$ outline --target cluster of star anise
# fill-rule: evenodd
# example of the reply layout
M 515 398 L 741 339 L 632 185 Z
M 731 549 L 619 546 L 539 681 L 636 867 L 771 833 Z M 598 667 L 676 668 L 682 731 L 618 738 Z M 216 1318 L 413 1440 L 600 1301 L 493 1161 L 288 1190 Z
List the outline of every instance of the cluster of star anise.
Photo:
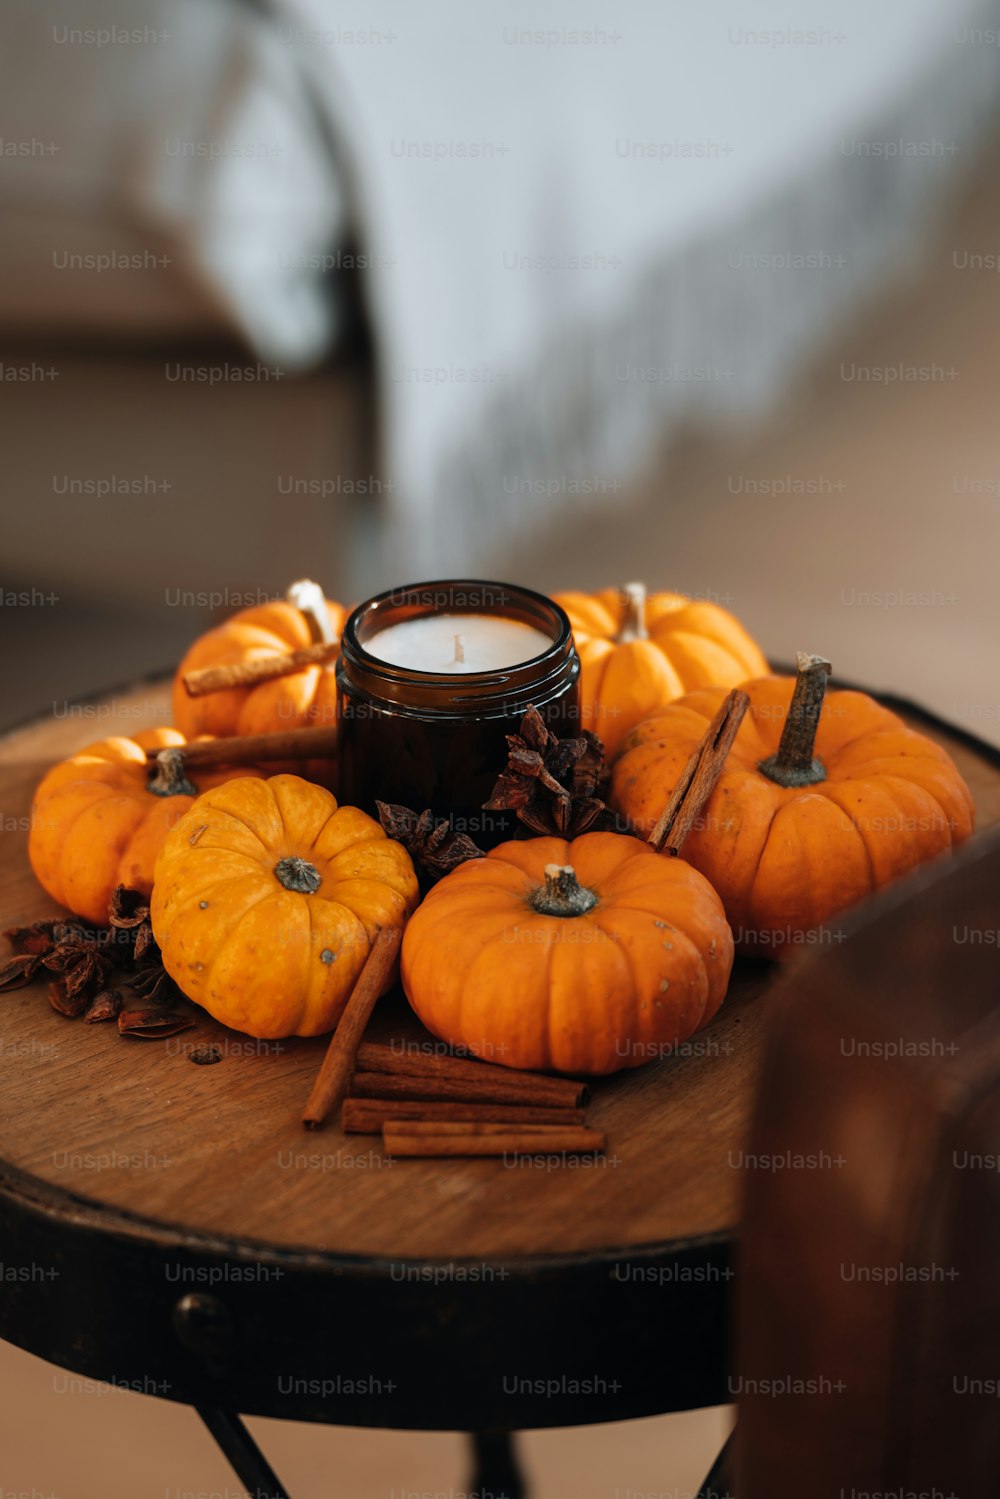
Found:
M 7 990 L 23 987 L 44 971 L 51 976 L 48 989 L 50 1003 L 59 1013 L 74 1018 L 82 1015 L 89 1021 L 112 1018 L 120 1007 L 120 997 L 112 999 L 114 992 L 106 987 L 112 964 L 105 950 L 103 935 L 96 930 L 71 919 L 53 919 L 10 929 L 4 933 L 16 953 L 0 969 L 0 989 Z
M 399 842 L 406 848 L 419 871 L 432 883 L 441 878 L 467 860 L 481 858 L 485 856 L 468 834 L 456 830 L 446 818 L 438 818 L 429 809 L 419 814 L 404 806 L 377 801 L 381 825 L 389 837 Z
M 126 886 L 118 886 L 112 898 L 107 929 L 97 928 L 74 918 L 57 918 L 10 929 L 4 933 L 16 954 L 0 967 L 0 991 L 22 988 L 44 972 L 52 975 L 48 988 L 49 1003 L 59 1014 L 92 1023 L 117 1019 L 121 1034 L 170 1035 L 195 1023 L 172 1003 L 183 999 L 165 971 L 152 931 L 147 898 Z M 136 1008 L 123 1008 L 129 996 L 138 1001 Z M 126 970 L 113 984 L 111 975 Z
M 584 729 L 579 737 L 560 739 L 548 728 L 536 707 L 530 706 L 516 735 L 507 735 L 508 763 L 495 785 L 485 809 L 514 811 L 518 819 L 534 833 L 572 838 L 600 826 L 606 819 L 606 803 L 597 795 L 604 768 L 604 745 L 594 733 Z

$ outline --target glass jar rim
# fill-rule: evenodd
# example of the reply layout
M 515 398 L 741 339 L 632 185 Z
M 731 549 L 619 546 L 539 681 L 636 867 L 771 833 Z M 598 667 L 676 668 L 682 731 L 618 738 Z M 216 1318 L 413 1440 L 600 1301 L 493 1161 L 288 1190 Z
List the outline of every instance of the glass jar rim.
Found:
M 502 699 L 529 689 L 546 692 L 552 678 L 559 678 L 576 655 L 570 620 L 559 604 L 544 594 L 523 586 L 480 579 L 435 580 L 389 589 L 355 607 L 343 629 L 339 667 L 348 670 L 356 685 L 376 696 L 393 701 L 426 702 L 428 706 L 445 706 L 438 701 L 444 696 L 456 705 L 495 698 Z M 366 649 L 365 641 L 376 632 L 402 620 L 436 612 L 489 613 L 515 618 L 553 634 L 550 646 L 535 656 L 507 667 L 478 672 L 430 673 L 380 660 Z

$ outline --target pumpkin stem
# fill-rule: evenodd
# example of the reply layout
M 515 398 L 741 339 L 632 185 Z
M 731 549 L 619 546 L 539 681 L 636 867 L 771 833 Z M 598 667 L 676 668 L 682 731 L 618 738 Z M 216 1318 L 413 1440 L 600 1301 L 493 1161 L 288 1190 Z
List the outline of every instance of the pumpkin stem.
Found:
M 623 644 L 635 640 L 643 640 L 648 638 L 645 615 L 647 594 L 646 585 L 641 582 L 629 582 L 621 589 L 622 622 L 616 637 L 616 643 Z
M 178 747 L 168 747 L 159 751 L 147 787 L 152 794 L 165 797 L 177 795 L 198 796 L 197 788 L 187 778 L 182 750 Z
M 537 913 L 557 917 L 573 917 L 585 915 L 598 904 L 598 897 L 593 890 L 580 886 L 576 878 L 575 871 L 571 865 L 563 866 L 552 863 L 545 866 L 545 885 L 537 887 L 530 897 L 530 904 Z
M 277 879 L 286 889 L 295 893 L 311 894 L 317 891 L 322 882 L 322 876 L 312 863 L 298 856 L 289 856 L 279 861 L 273 871 Z
M 777 784 L 787 788 L 803 787 L 823 781 L 826 776 L 825 768 L 814 756 L 815 739 L 831 666 L 830 662 L 821 657 L 802 652 L 797 652 L 797 676 L 777 754 L 759 763 L 758 770 Z
M 324 594 L 321 586 L 312 580 L 304 579 L 292 583 L 287 590 L 286 599 L 304 615 L 314 643 L 326 642 L 331 643 L 337 639 L 331 627 Z

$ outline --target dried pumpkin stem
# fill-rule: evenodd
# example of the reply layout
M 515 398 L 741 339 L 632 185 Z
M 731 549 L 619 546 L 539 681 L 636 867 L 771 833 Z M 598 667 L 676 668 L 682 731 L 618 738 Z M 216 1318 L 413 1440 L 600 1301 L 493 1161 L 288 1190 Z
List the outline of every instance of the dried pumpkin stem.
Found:
M 800 651 L 797 655 L 797 676 L 778 750 L 776 754 L 758 763 L 761 773 L 779 785 L 788 788 L 802 787 L 823 781 L 826 776 L 825 767 L 814 756 L 815 740 L 831 665 L 827 659 Z
M 330 625 L 325 597 L 321 586 L 312 580 L 304 579 L 291 583 L 286 594 L 287 601 L 299 610 L 306 619 L 314 643 L 335 641 L 336 637 Z
M 307 860 L 298 856 L 289 856 L 279 861 L 273 872 L 284 888 L 295 893 L 311 894 L 317 891 L 322 882 L 322 877 L 314 865 Z
M 197 789 L 186 776 L 184 757 L 180 747 L 168 747 L 157 752 L 153 772 L 147 784 L 147 788 L 152 794 L 165 797 L 180 795 L 197 796 Z
M 616 638 L 616 643 L 621 644 L 649 638 L 646 623 L 646 608 L 647 592 L 645 584 L 641 582 L 631 582 L 624 585 L 621 591 L 622 615 L 622 622 Z
M 594 891 L 579 884 L 573 866 L 560 866 L 553 863 L 545 866 L 545 885 L 537 887 L 530 899 L 531 908 L 539 914 L 558 917 L 578 917 L 586 914 L 598 904 L 598 897 Z

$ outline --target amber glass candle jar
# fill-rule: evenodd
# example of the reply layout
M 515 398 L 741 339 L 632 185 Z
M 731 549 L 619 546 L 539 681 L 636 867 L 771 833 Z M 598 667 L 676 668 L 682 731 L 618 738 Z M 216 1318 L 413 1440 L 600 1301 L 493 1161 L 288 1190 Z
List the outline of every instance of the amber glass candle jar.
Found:
M 578 682 L 580 667 L 567 614 L 552 600 L 527 588 L 478 580 L 448 580 L 391 590 L 358 606 L 346 623 L 337 665 L 340 798 L 375 815 L 375 800 L 401 804 L 420 812 L 428 807 L 487 848 L 511 836 L 516 826 L 512 814 L 483 810 L 507 755 L 505 735 L 516 732 L 527 706 L 534 704 L 557 735 L 573 734 L 579 721 Z M 442 671 L 436 648 L 419 645 L 428 626 L 385 634 L 391 627 L 437 615 L 445 616 L 439 626 L 456 644 L 456 658 Z M 480 669 L 484 648 L 503 653 L 505 633 L 526 638 L 526 649 L 542 648 L 529 658 Z M 426 657 L 421 666 L 393 664 L 365 648 L 368 641 L 381 650 L 380 638 L 407 643 L 406 659 Z M 463 662 L 463 620 L 467 620 L 470 648 Z M 490 619 L 499 624 L 491 642 Z M 512 620 L 519 629 L 499 625 Z M 428 634 L 442 633 L 432 623 Z

